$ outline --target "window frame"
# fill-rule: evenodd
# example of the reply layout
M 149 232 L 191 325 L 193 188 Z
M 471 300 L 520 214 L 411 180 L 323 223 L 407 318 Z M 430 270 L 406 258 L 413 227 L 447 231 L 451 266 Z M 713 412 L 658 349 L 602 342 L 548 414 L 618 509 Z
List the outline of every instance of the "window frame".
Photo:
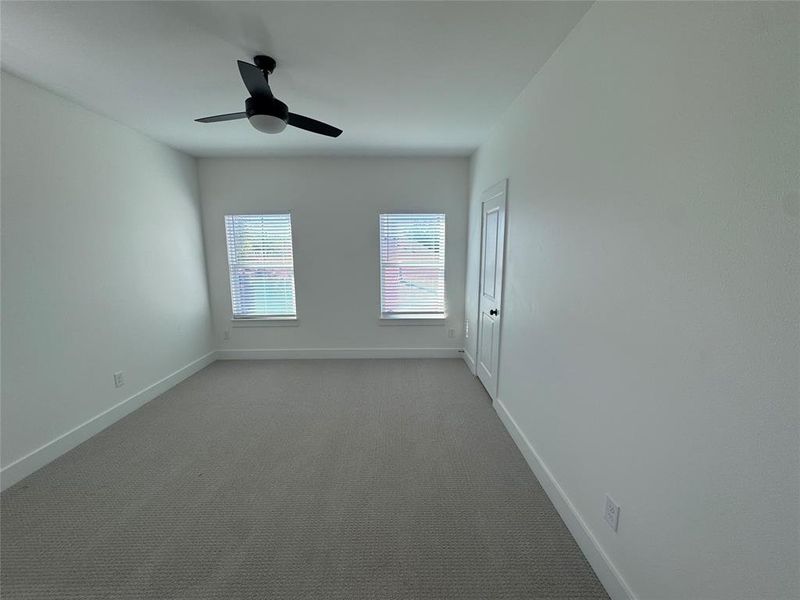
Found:
M 447 212 L 443 210 L 428 209 L 387 209 L 378 211 L 378 309 L 378 319 L 380 325 L 441 325 L 445 324 L 448 314 L 447 275 Z M 383 313 L 383 272 L 381 226 L 381 216 L 394 214 L 405 215 L 442 215 L 444 219 L 444 259 L 443 263 L 444 277 L 443 302 L 444 308 L 442 313 Z
M 233 327 L 270 326 L 289 326 L 298 324 L 298 314 L 297 281 L 295 263 L 295 235 L 293 210 L 287 210 L 232 212 L 223 215 L 223 229 L 224 233 L 226 261 L 228 272 L 228 277 L 230 308 L 230 320 Z M 268 215 L 288 215 L 291 234 L 291 243 L 293 286 L 295 305 L 295 315 L 277 315 L 235 316 L 234 311 L 233 288 L 231 278 L 231 269 L 226 220 L 227 217 L 255 216 L 265 216 Z

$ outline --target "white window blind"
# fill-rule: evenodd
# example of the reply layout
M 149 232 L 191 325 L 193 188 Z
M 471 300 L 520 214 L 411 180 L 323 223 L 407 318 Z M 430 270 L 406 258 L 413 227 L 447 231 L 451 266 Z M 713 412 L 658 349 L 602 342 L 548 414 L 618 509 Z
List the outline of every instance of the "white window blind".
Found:
M 296 313 L 291 218 L 290 213 L 278 214 L 246 215 L 227 215 L 225 219 L 233 315 L 234 319 L 248 319 L 273 317 L 294 318 Z
M 445 214 L 433 214 L 393 213 L 380 215 L 381 311 L 383 318 L 443 317 L 445 312 Z

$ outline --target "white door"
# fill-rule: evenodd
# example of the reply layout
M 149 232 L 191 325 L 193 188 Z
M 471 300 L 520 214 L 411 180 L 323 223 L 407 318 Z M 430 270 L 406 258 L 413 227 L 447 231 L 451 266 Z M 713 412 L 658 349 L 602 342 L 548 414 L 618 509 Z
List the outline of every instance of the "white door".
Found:
M 503 180 L 485 191 L 482 196 L 482 226 L 481 263 L 479 289 L 478 344 L 476 364 L 478 377 L 494 400 L 497 394 L 500 338 L 500 325 L 502 317 L 502 301 L 507 180 Z

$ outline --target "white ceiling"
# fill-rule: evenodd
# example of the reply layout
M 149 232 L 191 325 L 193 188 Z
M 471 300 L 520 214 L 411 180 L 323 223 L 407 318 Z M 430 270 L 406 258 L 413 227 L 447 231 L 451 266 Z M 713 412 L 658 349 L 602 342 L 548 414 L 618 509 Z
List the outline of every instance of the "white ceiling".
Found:
M 588 9 L 590 2 L 134 2 L 5 2 L 0 3 L 1 67 L 142 132 L 155 139 L 196 156 L 239 156 L 317 154 L 468 154 L 478 146 L 498 118 Z M 295 112 L 326 121 L 345 130 L 337 140 L 290 128 L 276 137 L 258 133 L 245 121 L 210 124 L 195 124 L 196 117 L 242 110 L 246 93 L 234 62 L 263 52 L 276 57 L 279 66 L 270 80 L 274 93 Z

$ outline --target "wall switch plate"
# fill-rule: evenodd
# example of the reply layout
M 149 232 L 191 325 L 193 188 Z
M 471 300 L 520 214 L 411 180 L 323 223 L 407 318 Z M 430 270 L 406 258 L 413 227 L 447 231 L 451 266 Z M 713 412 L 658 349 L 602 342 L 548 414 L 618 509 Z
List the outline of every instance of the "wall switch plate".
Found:
M 620 508 L 609 495 L 606 495 L 605 500 L 606 500 L 605 505 L 604 518 L 613 531 L 617 532 L 618 528 Z
M 119 371 L 121 372 L 118 372 L 114 373 L 113 378 L 114 376 L 114 384 L 116 388 L 121 388 L 124 384 L 124 379 L 123 372 Z
M 230 340 L 230 331 L 229 329 L 225 329 L 223 333 L 223 339 L 226 340 Z
M 453 330 L 452 328 L 448 330 L 448 338 L 454 338 L 455 334 L 454 328 Z

